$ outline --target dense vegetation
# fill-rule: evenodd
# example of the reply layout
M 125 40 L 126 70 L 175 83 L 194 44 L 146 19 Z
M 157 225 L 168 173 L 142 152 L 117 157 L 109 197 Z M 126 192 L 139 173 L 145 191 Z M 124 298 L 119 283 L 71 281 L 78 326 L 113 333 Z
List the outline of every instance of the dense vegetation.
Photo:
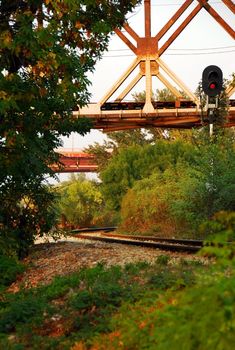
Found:
M 121 149 L 116 156 L 114 156 L 105 169 L 101 172 L 102 188 L 104 195 L 107 200 L 110 207 L 117 210 L 120 209 L 122 199 L 129 189 L 133 187 L 134 184 L 141 180 L 159 172 L 163 173 L 165 171 L 170 167 L 174 167 L 180 159 L 184 159 L 189 164 L 192 162 L 194 149 L 190 144 L 179 141 L 171 142 L 164 140 L 158 140 L 155 144 L 142 146 L 136 145 Z
M 54 197 L 46 183 L 47 178 L 53 174 L 49 166 L 59 159 L 54 150 L 61 145 L 60 135 L 67 136 L 73 131 L 83 135 L 90 130 L 91 124 L 88 120 L 74 118 L 72 112 L 78 106 L 82 106 L 89 102 L 88 87 L 90 83 L 87 77 L 88 72 L 93 71 L 95 64 L 107 47 L 110 35 L 114 28 L 122 25 L 126 14 L 139 2 L 134 0 L 110 1 L 101 0 L 97 2 L 86 0 L 63 1 L 53 0 L 1 0 L 0 5 L 0 161 L 0 254 L 17 255 L 21 257 L 27 254 L 29 246 L 33 243 L 35 235 L 48 232 L 53 224 L 54 214 L 52 207 Z
M 227 241 L 235 238 L 235 215 L 222 213 L 201 228 L 210 231 L 211 237 L 208 241 L 214 244 L 203 248 L 201 255 L 210 256 L 212 260 L 203 262 L 203 260 L 171 259 L 165 255 L 160 255 L 152 265 L 146 262 L 109 267 L 100 264 L 93 268 L 81 270 L 74 274 L 63 277 L 57 277 L 50 285 L 20 291 L 15 294 L 2 293 L 0 301 L 0 346 L 4 349 L 46 349 L 61 350 L 71 349 L 75 350 L 128 349 L 181 349 L 230 350 L 234 340 L 235 289 L 234 281 L 235 253 L 234 244 L 227 245 Z
M 91 269 L 83 269 L 71 275 L 56 278 L 51 284 L 25 290 L 24 288 L 15 294 L 8 293 L 6 288 L 24 268 L 13 259 L 6 259 L 2 261 L 4 268 L 1 272 L 0 323 L 0 347 L 8 349 L 29 349 L 62 350 L 145 349 L 230 350 L 234 341 L 235 287 L 234 283 L 235 253 L 234 243 L 235 235 L 235 188 L 234 131 L 221 129 L 216 131 L 213 138 L 209 138 L 207 130 L 199 130 L 184 138 L 157 138 L 154 143 L 142 138 L 142 145 L 131 142 L 131 133 L 125 135 L 124 140 L 121 134 L 117 135 L 121 147 L 117 147 L 114 153 L 107 162 L 103 163 L 101 175 L 102 183 L 87 180 L 82 176 L 73 177 L 68 181 L 56 187 L 57 201 L 54 207 L 59 216 L 64 215 L 69 222 L 75 225 L 94 225 L 97 217 L 101 216 L 112 219 L 110 213 L 116 213 L 115 219 L 119 216 L 120 229 L 126 232 L 151 232 L 157 234 L 206 236 L 207 242 L 201 253 L 207 260 L 171 259 L 163 254 L 152 265 L 146 262 L 109 267 L 100 264 Z
M 0 348 L 12 350 L 30 349 L 61 350 L 143 349 L 230 350 L 235 341 L 235 278 L 234 274 L 235 260 L 235 175 L 234 130 L 218 129 L 226 116 L 226 98 L 222 97 L 214 135 L 210 139 L 206 128 L 192 132 L 174 132 L 167 130 L 138 130 L 122 133 L 114 133 L 103 147 L 97 144 L 88 150 L 98 157 L 101 183 L 78 176 L 56 187 L 48 186 L 47 177 L 51 175 L 50 164 L 59 160 L 53 150 L 61 144 L 60 136 L 75 131 L 83 135 L 92 128 L 90 122 L 73 118 L 72 112 L 75 106 L 82 106 L 89 101 L 87 73 L 93 71 L 96 62 L 107 47 L 109 36 L 114 27 L 122 25 L 126 15 L 139 1 L 111 1 L 5 0 L 0 2 L 0 180 Z M 83 269 L 71 275 L 57 278 L 46 286 L 21 290 L 13 294 L 6 289 L 26 268 L 18 259 L 26 256 L 36 236 L 49 232 L 56 218 L 70 225 L 81 226 L 118 223 L 120 231 L 173 235 L 203 237 L 208 241 L 201 253 L 209 259 L 204 266 L 201 261 L 173 260 L 162 254 L 152 266 L 146 262 L 110 267 L 98 265 L 91 269 Z M 157 91 L 157 98 L 172 99 L 167 90 Z M 136 99 L 145 97 L 137 94 Z
M 114 212 L 106 209 L 103 196 L 100 189 L 101 185 L 100 183 L 94 180 L 88 180 L 84 175 L 71 175 L 70 179 L 56 186 L 57 199 L 55 203 L 55 210 L 57 214 L 57 223 L 64 229 L 68 229 L 81 227 L 98 226 L 106 226 L 114 222 Z
M 147 263 L 131 264 L 127 265 L 123 268 L 116 266 L 108 268 L 102 265 L 89 269 L 85 269 L 66 277 L 58 277 L 50 285 L 26 291 L 22 291 L 14 295 L 5 295 L 1 301 L 0 322 L 0 344 L 3 349 L 11 348 L 13 349 L 29 347 L 31 349 L 69 349 L 76 342 L 81 341 L 87 344 L 92 344 L 94 335 L 109 333 L 111 329 L 110 319 L 117 311 L 123 303 L 132 304 L 145 300 L 155 299 L 168 288 L 180 289 L 184 286 L 194 284 L 197 264 L 191 263 L 186 264 L 180 261 L 175 266 L 167 267 L 169 258 L 165 256 L 160 256 L 156 263 L 151 266 Z
M 158 138 L 152 134 L 152 139 L 145 131 L 121 132 L 112 135 L 106 145 L 101 146 L 96 145 L 90 148 L 89 151 L 97 151 L 96 156 L 100 164 L 100 174 L 101 183 L 78 178 L 58 187 L 60 192 L 59 211 L 66 216 L 67 220 L 72 224 L 83 226 L 89 225 L 118 223 L 119 231 L 133 233 L 153 233 L 159 235 L 193 237 L 198 238 L 202 236 L 197 229 L 203 221 L 212 218 L 214 214 L 220 211 L 235 211 L 235 181 L 234 130 L 216 129 L 213 138 L 209 138 L 208 131 L 205 127 L 204 129 L 187 132 L 183 135 Z M 107 149 L 112 146 L 113 150 L 106 158 Z M 82 218 L 87 215 L 86 225 Z M 88 187 L 93 189 L 92 196 Z M 96 202 L 99 197 L 99 206 Z
M 149 173 L 149 177 L 145 176 L 127 189 L 121 199 L 121 226 L 122 230 L 133 232 L 153 232 L 163 235 L 193 235 L 199 239 L 198 227 L 204 220 L 212 218 L 215 213 L 224 210 L 233 211 L 235 208 L 235 170 L 234 139 L 232 134 L 226 133 L 226 135 L 217 136 L 216 142 L 198 140 L 194 145 L 183 144 L 185 148 L 188 152 L 182 152 L 178 146 L 176 162 L 170 159 L 170 146 L 162 157 L 158 151 L 158 156 L 161 160 L 159 169 L 156 161 L 151 164 L 156 167 L 152 172 L 151 166 L 147 166 Z M 122 183 L 125 181 L 122 175 Z M 173 143 L 174 147 L 178 143 Z M 168 160 L 171 164 L 166 164 Z M 167 165 L 165 169 L 163 165 Z

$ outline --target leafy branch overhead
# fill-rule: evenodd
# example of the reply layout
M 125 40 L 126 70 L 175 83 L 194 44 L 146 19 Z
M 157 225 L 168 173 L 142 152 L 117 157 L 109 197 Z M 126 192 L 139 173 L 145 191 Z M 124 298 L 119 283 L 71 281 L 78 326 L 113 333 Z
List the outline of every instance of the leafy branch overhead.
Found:
M 76 105 L 83 105 L 89 101 L 87 72 L 92 71 L 96 62 L 107 47 L 110 33 L 117 25 L 121 25 L 124 20 L 125 13 L 133 8 L 133 2 L 126 1 L 116 2 L 99 1 L 99 5 L 90 1 L 34 1 L 24 1 L 20 0 L 15 2 L 1 1 L 0 8 L 1 53 L 0 64 L 3 70 L 1 74 L 1 95 L 4 101 L 0 112 L 6 112 L 12 109 L 20 113 L 29 109 L 33 109 L 39 119 L 44 119 L 43 126 L 51 127 L 66 134 L 68 125 L 63 128 L 63 122 Z M 52 118 L 51 116 L 54 111 L 58 114 Z M 24 127 L 20 121 L 18 127 Z M 77 129 L 75 124 L 72 129 Z
M 80 1 L 38 0 L 1 0 L 0 5 L 0 158 L 0 200 L 2 204 L 0 211 L 0 238 L 14 236 L 20 245 L 27 243 L 26 234 L 30 237 L 29 242 L 34 235 L 48 230 L 51 224 L 47 220 L 49 214 L 52 195 L 45 186 L 45 181 L 48 175 L 54 176 L 48 165 L 58 161 L 58 157 L 54 151 L 61 144 L 60 135 L 68 136 L 73 130 L 83 135 L 89 131 L 92 125 L 88 120 L 74 118 L 72 111 L 88 103 L 90 96 L 88 89 L 90 82 L 87 76 L 89 72 L 93 71 L 95 64 L 107 47 L 111 33 L 115 27 L 122 25 L 128 11 L 132 10 L 139 1 L 100 1 L 96 2 L 87 0 Z M 21 204 L 24 198 L 30 198 L 33 205 L 28 207 Z M 39 212 L 42 217 L 39 221 Z M 48 225 L 42 225 L 43 221 Z

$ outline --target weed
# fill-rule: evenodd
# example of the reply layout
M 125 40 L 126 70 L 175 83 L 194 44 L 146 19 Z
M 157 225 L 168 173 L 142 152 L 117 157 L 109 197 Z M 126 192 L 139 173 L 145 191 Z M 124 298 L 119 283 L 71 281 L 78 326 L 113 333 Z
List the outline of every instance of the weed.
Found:
M 148 283 L 155 288 L 160 289 L 166 289 L 171 287 L 175 284 L 176 280 L 176 277 L 172 272 L 164 270 L 162 270 L 160 271 L 154 275 L 152 275 L 149 279 Z
M 40 288 L 41 292 L 45 297 L 47 301 L 52 300 L 63 296 L 66 294 L 74 288 L 78 288 L 80 283 L 80 278 L 78 274 L 79 273 L 74 273 L 68 276 L 63 276 L 56 277 L 50 285 L 46 286 Z
M 129 263 L 125 265 L 124 270 L 130 274 L 137 274 L 142 270 L 148 269 L 147 268 L 151 265 L 146 261 L 139 261 L 141 262 L 133 263 Z
M 7 333 L 16 330 L 17 325 L 29 323 L 41 320 L 41 316 L 45 307 L 45 305 L 42 299 L 37 298 L 36 302 L 32 294 L 30 296 L 24 299 L 20 300 L 16 300 L 13 302 L 0 313 L 0 332 L 4 333 L 5 332 Z
M 165 266 L 167 265 L 170 259 L 170 257 L 166 255 L 162 255 L 158 256 L 156 260 L 156 264 L 160 265 Z
M 193 269 L 189 266 L 179 266 L 167 265 L 168 257 L 162 256 L 154 266 L 144 262 L 129 264 L 123 267 L 118 266 L 106 267 L 103 263 L 91 268 L 82 270 L 67 276 L 55 278 L 51 284 L 33 289 L 23 290 L 18 293 L 5 296 L 1 303 L 0 320 L 0 331 L 2 335 L 1 342 L 2 348 L 12 350 L 23 348 L 47 350 L 67 350 L 77 341 L 81 341 L 91 345 L 93 337 L 101 333 L 111 332 L 110 318 L 121 309 L 123 304 L 131 306 L 138 302 L 151 306 L 152 302 L 157 299 L 162 290 L 170 288 L 180 289 L 190 283 L 190 271 Z M 12 332 L 15 336 L 9 341 L 8 337 L 12 337 Z

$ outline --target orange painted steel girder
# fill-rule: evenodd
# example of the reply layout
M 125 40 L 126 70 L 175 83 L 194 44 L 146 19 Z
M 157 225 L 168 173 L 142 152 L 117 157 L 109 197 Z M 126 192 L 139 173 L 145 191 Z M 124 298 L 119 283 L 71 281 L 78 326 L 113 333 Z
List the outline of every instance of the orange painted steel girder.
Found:
M 151 0 L 144 0 L 145 24 L 145 36 L 141 38 L 127 22 L 123 27 L 133 40 L 131 41 L 121 30 L 117 29 L 115 31 L 122 41 L 135 53 L 136 57 L 134 61 L 126 71 L 106 94 L 98 104 L 95 114 L 91 109 L 80 109 L 78 115 L 91 118 L 94 122 L 94 128 L 100 128 L 109 131 L 122 129 L 148 126 L 163 127 L 172 127 L 189 128 L 202 125 L 198 99 L 176 75 L 169 68 L 160 57 L 200 11 L 201 9 L 205 9 L 223 28 L 234 40 L 235 38 L 235 32 L 207 1 L 209 0 L 185 0 L 181 6 L 155 36 L 151 36 Z M 146 98 L 144 107 L 141 113 L 141 121 L 135 111 L 127 117 L 123 111 L 116 111 L 116 114 L 109 115 L 107 111 L 101 111 L 101 106 L 105 104 L 130 75 L 139 65 L 139 72 L 119 96 L 114 101 L 120 103 L 139 81 L 144 75 L 146 80 Z M 168 77 L 197 104 L 197 110 L 187 111 L 183 112 L 176 109 L 169 119 L 169 114 L 167 110 L 159 116 L 158 110 L 154 109 L 151 99 L 152 89 L 152 76 L 156 76 L 176 97 L 179 107 L 182 97 L 180 91 L 169 82 Z M 159 42 L 177 21 L 185 12 L 191 4 L 196 2 L 197 4 L 168 39 L 159 48 Z M 235 13 L 235 6 L 232 0 L 220 0 L 227 6 L 229 10 Z M 234 126 L 234 112 L 230 107 L 227 126 Z
M 164 112 L 162 114 L 154 113 L 149 113 L 147 114 L 135 111 L 131 114 L 111 114 L 107 113 L 103 113 L 101 117 L 94 116 L 90 116 L 90 118 L 93 118 L 94 128 L 99 129 L 103 129 L 104 132 L 118 131 L 131 129 L 142 128 L 154 127 L 163 128 L 169 128 L 188 129 L 200 127 L 205 126 L 208 122 L 205 114 L 202 118 L 201 113 L 197 112 L 186 112 L 178 114 L 172 111 Z M 232 110 L 224 126 L 227 127 L 235 127 L 235 110 Z
M 60 154 L 59 160 L 61 164 L 60 166 L 54 163 L 51 167 L 52 170 L 58 173 L 79 172 L 96 172 L 98 168 L 98 165 L 96 164 L 94 155 L 82 152 L 67 151 L 66 150 L 57 152 Z

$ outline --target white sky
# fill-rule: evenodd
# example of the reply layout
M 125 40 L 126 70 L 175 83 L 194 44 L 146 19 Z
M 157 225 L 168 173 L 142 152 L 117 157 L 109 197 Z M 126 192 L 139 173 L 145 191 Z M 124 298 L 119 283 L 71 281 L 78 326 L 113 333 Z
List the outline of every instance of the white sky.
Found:
M 203 9 L 202 9 L 164 53 L 161 58 L 180 79 L 194 92 L 198 85 L 205 67 L 212 64 L 217 65 L 222 69 L 225 78 L 229 79 L 235 70 L 235 43 L 232 37 Z M 91 102 L 98 102 L 106 93 L 124 72 L 129 66 L 135 57 L 131 50 L 115 35 L 113 35 L 109 47 L 109 51 L 105 53 L 103 59 L 97 63 L 95 73 L 88 75 L 93 85 L 89 87 L 92 94 Z M 166 23 L 184 2 L 184 0 L 151 0 L 152 24 L 152 36 L 154 36 Z M 63 138 L 65 148 L 77 148 L 81 149 L 95 142 L 103 142 L 105 135 L 101 132 L 93 129 L 90 133 L 83 137 L 77 134 L 73 134 L 68 138 Z M 144 36 L 144 8 L 142 0 L 142 5 L 136 7 L 135 11 L 129 15 L 128 23 L 136 31 L 139 36 Z M 235 15 L 225 6 L 221 0 L 210 0 L 209 3 L 230 26 L 235 30 Z M 196 6 L 198 2 L 194 0 L 188 11 L 182 16 L 160 42 L 159 47 L 164 43 L 191 10 Z M 144 79 L 134 88 L 133 92 L 144 91 Z M 164 88 L 157 79 L 153 81 L 153 90 Z

